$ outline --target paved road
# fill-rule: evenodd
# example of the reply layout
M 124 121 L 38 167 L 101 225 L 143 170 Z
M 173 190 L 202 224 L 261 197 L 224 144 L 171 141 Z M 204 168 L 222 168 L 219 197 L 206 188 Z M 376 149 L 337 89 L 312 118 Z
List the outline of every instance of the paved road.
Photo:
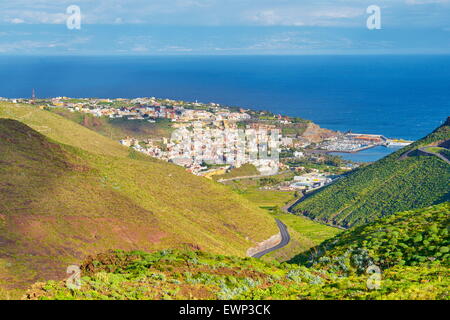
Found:
M 302 197 L 295 199 L 289 202 L 284 206 L 281 209 L 283 212 L 292 214 L 292 208 L 296 206 L 298 203 L 302 201 L 304 197 L 302 195 Z
M 290 236 L 287 230 L 287 226 L 278 219 L 276 219 L 277 224 L 280 230 L 281 238 L 282 238 L 280 243 L 279 244 L 275 246 L 262 251 L 255 254 L 251 257 L 258 258 L 260 258 L 265 255 L 271 252 L 281 248 L 287 245 L 290 241 Z
M 236 177 L 232 178 L 222 179 L 217 180 L 217 182 L 221 182 L 219 183 L 230 181 L 240 180 L 245 179 L 262 178 L 269 177 L 282 174 L 288 171 L 281 171 L 283 172 L 279 172 L 268 175 L 253 175 Z
M 295 199 L 288 203 L 280 209 L 284 212 L 290 214 L 295 214 L 292 210 L 298 203 L 302 202 L 305 198 L 306 197 L 312 194 L 319 189 L 317 189 L 311 193 L 297 199 Z M 315 220 L 303 215 L 303 217 L 304 217 L 312 221 L 325 225 L 343 230 L 346 230 L 346 228 L 336 225 L 334 225 L 319 221 Z
M 421 147 L 417 149 L 413 149 L 405 153 L 399 157 L 399 160 L 405 159 L 406 158 L 413 152 L 418 150 L 426 154 L 437 157 L 449 164 L 450 164 L 450 160 L 448 159 L 444 156 L 438 153 L 436 153 L 426 150 L 429 146 L 425 146 L 427 147 Z
M 427 154 L 436 156 L 437 157 L 449 164 L 450 164 L 450 162 L 447 158 L 442 155 L 438 153 L 436 153 L 426 150 L 427 147 L 422 147 L 418 149 L 420 150 L 420 151 Z

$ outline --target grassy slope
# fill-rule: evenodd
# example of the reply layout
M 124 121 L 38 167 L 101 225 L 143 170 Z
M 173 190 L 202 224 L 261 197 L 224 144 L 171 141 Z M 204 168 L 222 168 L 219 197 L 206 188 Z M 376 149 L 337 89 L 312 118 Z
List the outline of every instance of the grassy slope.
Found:
M 83 277 L 81 290 L 68 290 L 63 282 L 36 283 L 27 293 L 26 299 L 444 299 L 449 300 L 450 273 L 449 268 L 449 234 L 450 202 L 427 208 L 397 213 L 369 224 L 344 232 L 325 242 L 313 252 L 320 252 L 311 268 L 295 264 L 271 262 L 250 258 L 224 257 L 197 251 L 166 251 L 150 254 L 139 252 L 111 252 L 88 258 L 81 267 Z M 369 276 L 366 271 L 368 266 L 374 264 L 380 267 L 380 287 L 376 290 L 368 289 Z
M 169 300 L 176 299 L 306 299 L 448 299 L 449 273 L 448 267 L 439 265 L 412 267 L 394 267 L 383 272 L 380 290 L 369 290 L 367 286 L 368 274 L 353 274 L 343 277 L 337 277 L 332 273 L 290 264 L 271 263 L 256 259 L 219 256 L 202 252 L 182 251 L 164 251 L 151 254 L 140 252 L 125 252 L 115 251 L 92 257 L 82 265 L 82 289 L 69 290 L 63 282 L 50 281 L 45 283 L 37 283 L 26 294 L 25 299 L 165 299 Z
M 32 127 L 35 131 L 17 122 L 2 120 L 0 147 L 1 151 L 0 166 L 0 267 L 3 271 L 0 276 L 0 284 L 10 283 L 10 288 L 21 287 L 42 278 L 56 278 L 63 275 L 67 265 L 78 261 L 85 255 L 111 248 L 154 250 L 169 247 L 198 247 L 212 252 L 241 255 L 256 242 L 264 240 L 278 231 L 273 219 L 255 205 L 230 191 L 225 187 L 206 179 L 191 175 L 179 167 L 143 156 L 134 154 L 117 143 L 57 115 L 29 106 L 12 105 L 3 103 L 0 107 L 0 117 L 16 119 Z
M 396 213 L 363 226 L 348 230 L 331 239 L 327 240 L 317 247 L 306 253 L 295 258 L 290 262 L 301 262 L 309 258 L 311 263 L 324 267 L 339 268 L 341 261 L 350 268 L 366 268 L 369 260 L 383 269 L 398 265 L 416 266 L 429 261 L 437 261 L 450 265 L 450 237 L 449 233 L 450 217 L 450 201 L 445 203 L 421 209 Z
M 215 175 L 214 178 L 215 180 L 224 179 L 228 179 L 247 176 L 256 176 L 260 175 L 259 171 L 257 169 L 254 165 L 250 164 L 245 164 L 240 167 L 231 169 L 228 173 L 221 175 Z
M 232 189 L 247 199 L 255 203 L 261 208 L 266 210 L 275 218 L 279 219 L 288 226 L 288 230 L 291 237 L 290 243 L 285 247 L 264 256 L 264 260 L 271 260 L 275 259 L 279 261 L 286 261 L 303 252 L 317 245 L 323 241 L 334 236 L 340 232 L 339 229 L 320 224 L 304 217 L 284 213 L 281 209 L 284 205 L 293 200 L 295 196 L 295 192 L 290 192 L 266 190 L 260 190 L 256 185 L 255 181 L 242 180 L 231 183 Z
M 170 138 L 173 129 L 169 120 L 158 119 L 157 123 L 150 123 L 146 120 L 127 120 L 122 118 L 114 119 L 110 119 L 106 117 L 97 118 L 92 115 L 79 112 L 71 112 L 64 108 L 52 108 L 51 111 L 87 128 L 114 140 L 119 140 L 128 136 L 138 138 L 159 137 L 163 137 Z
M 0 102 L 0 118 L 8 118 L 17 120 L 27 125 L 46 136 L 60 143 L 70 145 L 93 153 L 111 156 L 123 157 L 127 157 L 129 152 L 126 147 L 124 148 L 116 142 L 90 130 L 86 129 L 75 123 L 52 113 L 40 110 L 36 107 L 25 105 L 15 104 Z
M 314 247 L 326 240 L 340 233 L 341 230 L 318 223 L 304 217 L 279 212 L 272 215 L 279 219 L 286 225 L 287 225 L 291 236 L 291 241 L 287 246 L 269 254 L 268 257 L 272 257 L 279 261 L 287 261 L 293 258 L 293 257 Z
M 449 139 L 450 135 L 449 123 L 448 122 L 428 136 L 368 166 L 356 171 L 348 176 L 308 197 L 295 208 L 296 212 L 324 222 L 347 226 L 360 225 L 372 221 L 377 218 L 401 211 L 423 207 L 449 200 L 450 196 L 449 189 L 450 174 L 449 165 L 436 157 L 415 155 L 414 150 L 408 157 L 400 157 L 407 152 L 432 143 Z

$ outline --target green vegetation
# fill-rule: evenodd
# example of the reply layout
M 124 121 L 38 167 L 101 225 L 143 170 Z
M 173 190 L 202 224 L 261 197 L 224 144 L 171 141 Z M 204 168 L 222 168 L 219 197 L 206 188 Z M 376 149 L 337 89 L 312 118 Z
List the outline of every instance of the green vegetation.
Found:
M 112 251 L 89 258 L 82 264 L 82 287 L 78 290 L 69 290 L 63 282 L 52 281 L 35 284 L 26 294 L 26 299 L 449 299 L 450 276 L 449 265 L 449 236 L 450 202 L 428 208 L 398 213 L 340 234 L 287 263 L 209 254 L 201 251 L 191 251 L 165 250 L 155 253 Z M 379 288 L 369 286 L 376 278 L 366 270 L 379 266 Z M 305 257 L 311 258 L 306 264 Z M 292 217 L 298 221 L 302 218 Z
M 263 185 L 271 185 L 292 178 L 293 173 L 287 172 L 272 177 L 234 181 L 227 186 L 187 173 L 183 168 L 145 156 L 59 115 L 36 107 L 0 102 L 0 298 L 18 298 L 34 283 L 25 295 L 25 299 L 449 299 L 449 220 L 448 183 L 450 176 L 447 164 L 436 156 L 422 156 L 415 149 L 449 140 L 448 123 L 418 142 L 376 163 L 351 174 L 307 199 L 298 208 L 308 204 L 312 209 L 299 211 L 325 221 L 352 225 L 373 222 L 344 232 L 298 216 L 283 213 L 281 208 L 294 198 L 294 193 L 258 189 Z M 273 217 L 283 221 L 288 227 L 292 240 L 289 245 L 261 259 L 244 258 L 246 249 L 278 232 Z M 64 279 L 67 265 L 81 264 L 82 286 L 80 290 L 67 288 Z M 380 266 L 382 279 L 379 289 L 368 289 L 367 266 Z M 432 207 L 409 210 L 440 202 Z M 313 202 L 317 196 L 323 203 Z
M 39 108 L 27 105 L 15 104 L 0 102 L 0 118 L 7 118 L 19 121 L 29 126 L 43 135 L 60 143 L 77 147 L 84 150 L 98 154 L 121 157 L 128 156 L 128 150 L 116 142 L 66 119 L 50 112 L 39 110 Z
M 292 158 L 281 160 L 291 168 L 296 168 L 303 167 L 305 170 L 301 170 L 307 173 L 312 171 L 314 169 L 338 175 L 347 172 L 339 167 L 346 165 L 341 157 L 324 154 L 318 159 L 305 158 L 295 159 Z
M 286 124 L 282 126 L 281 131 L 282 135 L 285 136 L 301 136 L 305 131 L 307 127 L 308 121 L 303 121 L 305 122 L 299 122 L 291 124 Z
M 171 134 L 174 130 L 171 126 L 171 121 L 167 119 L 157 119 L 156 123 L 151 123 L 146 120 L 128 120 L 121 118 L 111 119 L 107 117 L 95 117 L 92 115 L 79 112 L 71 112 L 64 108 L 50 108 L 49 111 L 53 112 L 75 122 L 75 123 L 80 124 L 87 128 L 97 132 L 109 138 L 117 141 L 128 136 L 140 139 L 146 139 L 150 137 L 163 138 L 170 138 Z
M 396 213 L 368 224 L 344 232 L 335 237 L 325 241 L 319 246 L 295 258 L 290 262 L 303 262 L 309 259 L 309 263 L 317 267 L 332 269 L 336 272 L 347 273 L 353 269 L 357 272 L 362 272 L 370 263 L 385 269 L 395 266 L 415 266 L 425 263 L 436 263 L 450 265 L 450 237 L 449 233 L 450 217 L 450 201 L 442 204 L 423 209 Z
M 247 199 L 255 203 L 261 207 L 268 209 L 275 207 L 281 207 L 290 201 L 294 198 L 295 192 L 291 191 L 280 191 L 266 190 L 262 190 L 257 187 L 251 187 L 238 188 L 233 189 Z
M 447 149 L 439 147 L 429 147 L 425 148 L 425 152 L 426 151 L 434 153 L 439 153 L 445 150 L 447 150 Z
M 288 245 L 265 256 L 263 259 L 270 260 L 286 261 L 301 253 L 306 251 L 322 242 L 323 241 L 336 235 L 341 230 L 324 225 L 303 217 L 285 213 L 281 208 L 299 196 L 295 191 L 285 191 L 263 190 L 258 187 L 262 183 L 261 179 L 252 182 L 255 184 L 249 184 L 250 182 L 246 180 L 234 181 L 231 185 L 232 189 L 248 200 L 255 203 L 261 208 L 266 210 L 273 217 L 281 220 L 288 228 L 290 234 L 291 240 Z M 271 178 L 277 180 L 282 180 L 290 173 L 288 172 Z
M 307 218 L 283 212 L 276 207 L 277 210 L 272 210 L 271 212 L 274 217 L 282 221 L 288 228 L 290 234 L 291 240 L 288 245 L 269 254 L 263 257 L 264 260 L 273 259 L 280 261 L 288 261 L 318 245 L 324 241 L 338 234 L 341 230 L 318 223 Z
M 243 192 L 241 194 L 242 196 L 258 205 L 262 208 L 268 210 L 274 217 L 279 219 L 285 223 L 293 233 L 297 233 L 308 239 L 313 245 L 317 245 L 327 239 L 332 237 L 341 232 L 341 230 L 318 223 L 307 218 L 286 213 L 281 210 L 281 208 L 296 198 L 296 192 L 292 191 L 282 191 L 262 190 L 255 188 L 248 188 Z
M 63 100 L 67 103 L 84 103 L 87 101 L 84 99 L 71 98 Z M 40 101 L 38 100 L 37 102 L 39 103 Z
M 274 219 L 254 204 L 231 191 L 226 187 L 204 178 L 194 176 L 180 167 L 132 152 L 118 143 L 53 113 L 30 106 L 1 103 L 0 108 L 0 117 L 19 120 L 0 119 L 0 237 L 2 245 L 0 249 L 0 288 L 7 290 L 22 289 L 39 279 L 59 279 L 68 265 L 78 261 L 81 257 L 111 249 L 133 250 L 138 249 L 150 251 L 165 248 L 200 248 L 211 252 L 244 256 L 248 248 L 276 233 L 277 229 Z
M 290 171 L 285 171 L 283 172 L 279 172 L 278 174 L 270 176 L 262 176 L 250 178 L 242 179 L 238 179 L 231 181 L 227 181 L 223 183 L 234 188 L 238 192 L 247 192 L 247 190 L 258 187 L 273 186 L 285 181 L 291 181 L 295 174 Z
M 377 218 L 397 212 L 424 207 L 450 200 L 449 184 L 450 178 L 449 164 L 436 157 L 419 155 L 416 150 L 420 147 L 450 139 L 449 123 L 448 122 L 426 137 L 370 165 L 355 171 L 331 185 L 322 189 L 308 197 L 296 206 L 295 212 L 326 223 L 330 223 L 348 227 L 365 224 Z
M 293 230 L 297 232 L 301 235 L 311 240 L 314 245 L 317 245 L 330 238 L 340 233 L 342 231 L 339 229 L 320 224 L 304 217 L 299 217 L 291 214 L 283 213 L 275 216 L 287 225 Z
M 450 160 L 450 150 L 448 149 L 443 149 L 438 152 L 446 158 L 446 159 Z
M 260 175 L 259 171 L 257 169 L 254 165 L 250 164 L 245 164 L 238 168 L 233 168 L 228 172 L 225 174 L 221 175 L 217 175 L 213 177 L 215 180 L 224 179 L 228 179 L 247 176 L 256 176 Z
M 198 251 L 187 251 L 165 250 L 156 253 L 112 251 L 89 258 L 81 267 L 83 276 L 81 289 L 68 289 L 63 281 L 59 282 L 53 281 L 35 284 L 26 294 L 25 299 L 86 299 L 90 300 L 101 299 L 164 299 L 168 300 L 179 299 L 333 299 L 448 299 L 449 273 L 448 268 L 438 265 L 433 265 L 426 267 L 395 267 L 384 272 L 379 290 L 367 289 L 368 274 L 354 274 L 344 277 L 340 277 L 333 273 L 291 264 L 264 261 L 251 258 L 241 258 L 210 254 Z
M 446 148 L 442 147 L 438 147 L 430 146 L 431 147 L 426 147 L 424 150 L 428 152 L 429 152 L 442 155 L 443 156 L 447 159 L 450 160 L 450 150 Z

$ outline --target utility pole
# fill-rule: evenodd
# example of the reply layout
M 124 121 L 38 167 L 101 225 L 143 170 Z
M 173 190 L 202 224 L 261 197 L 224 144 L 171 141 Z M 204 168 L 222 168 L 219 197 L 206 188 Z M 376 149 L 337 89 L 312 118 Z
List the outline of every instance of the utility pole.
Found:
M 32 102 L 34 105 L 36 98 L 35 90 L 33 87 L 32 92 Z

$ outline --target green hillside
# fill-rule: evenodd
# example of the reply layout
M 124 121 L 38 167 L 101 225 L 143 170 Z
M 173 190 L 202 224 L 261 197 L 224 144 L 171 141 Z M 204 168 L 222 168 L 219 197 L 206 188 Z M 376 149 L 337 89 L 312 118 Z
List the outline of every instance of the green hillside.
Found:
M 112 119 L 105 117 L 94 117 L 93 115 L 75 111 L 76 112 L 71 112 L 64 108 L 52 108 L 48 110 L 77 123 L 89 129 L 97 132 L 107 137 L 117 141 L 128 136 L 141 139 L 144 139 L 150 137 L 163 137 L 170 138 L 171 134 L 174 129 L 171 126 L 171 121 L 167 119 L 158 119 L 155 123 L 151 123 L 146 120 L 127 120 L 122 118 Z
M 38 132 L 59 143 L 69 145 L 97 154 L 120 157 L 127 157 L 129 152 L 128 149 L 123 147 L 115 141 L 105 137 L 53 113 L 41 110 L 37 107 L 29 105 L 15 104 L 0 102 L 0 118 L 5 118 L 17 120 L 29 126 Z
M 303 262 L 309 259 L 309 263 L 317 267 L 336 269 L 334 271 L 347 272 L 353 268 L 357 271 L 362 271 L 370 264 L 375 264 L 381 268 L 386 269 L 396 265 L 415 266 L 428 262 L 450 265 L 450 236 L 449 232 L 450 222 L 450 202 L 444 203 L 426 208 L 396 213 L 384 218 L 379 219 L 366 225 L 350 229 L 333 238 L 327 240 L 317 247 L 295 258 L 291 262 Z
M 276 225 L 272 217 L 252 203 L 215 182 L 188 173 L 182 168 L 135 153 L 115 142 L 55 114 L 30 106 L 0 103 L 0 119 L 0 125 L 0 297 L 3 290 L 23 289 L 29 284 L 42 279 L 59 279 L 65 276 L 66 267 L 70 264 L 78 263 L 88 254 L 93 254 L 110 249 L 133 250 L 137 249 L 150 251 L 169 247 L 202 249 L 215 253 L 244 256 L 248 248 L 278 232 Z
M 161 299 L 169 300 L 180 299 L 237 299 L 242 300 L 283 299 L 448 299 L 449 271 L 447 266 L 433 265 L 412 267 L 398 266 L 383 271 L 379 290 L 372 290 L 367 288 L 368 274 L 353 274 L 343 277 L 329 272 L 286 263 L 266 262 L 252 258 L 229 257 L 197 251 L 182 251 L 166 250 L 154 253 L 113 251 L 88 258 L 82 265 L 81 289 L 69 290 L 64 281 L 50 281 L 33 285 L 23 298 L 36 300 L 55 299 L 101 300 L 110 299 L 132 300 Z
M 255 203 L 261 208 L 266 210 L 275 218 L 280 220 L 288 227 L 288 231 L 290 235 L 290 241 L 288 245 L 264 256 L 264 260 L 275 259 L 278 261 L 286 261 L 307 250 L 334 236 L 342 230 L 322 224 L 321 224 L 305 217 L 299 216 L 284 212 L 281 208 L 285 206 L 295 199 L 295 192 L 289 191 L 289 192 L 273 190 L 264 190 L 260 189 L 262 178 L 257 179 L 250 179 L 230 181 L 227 183 L 234 192 Z M 280 180 L 290 173 L 282 173 L 282 174 L 270 177 L 274 179 Z
M 81 266 L 82 276 L 80 289 L 70 290 L 63 281 L 50 281 L 33 285 L 26 293 L 24 299 L 449 299 L 450 274 L 449 267 L 449 236 L 450 202 L 423 209 L 397 213 L 369 224 L 344 232 L 325 242 L 308 253 L 314 259 L 306 266 L 299 257 L 290 263 L 268 262 L 263 260 L 210 254 L 201 251 L 165 250 L 156 253 L 111 251 L 87 258 Z M 367 273 L 367 266 L 379 266 L 379 285 L 376 289 L 368 285 L 373 276 Z
M 450 165 L 438 157 L 421 153 L 416 149 L 430 145 L 438 145 L 450 139 L 450 120 L 426 137 L 370 165 L 355 171 L 331 185 L 322 189 L 306 198 L 293 209 L 295 213 L 304 215 L 322 222 L 348 227 L 365 224 L 377 218 L 401 211 L 424 207 L 450 200 L 449 184 L 450 178 Z

